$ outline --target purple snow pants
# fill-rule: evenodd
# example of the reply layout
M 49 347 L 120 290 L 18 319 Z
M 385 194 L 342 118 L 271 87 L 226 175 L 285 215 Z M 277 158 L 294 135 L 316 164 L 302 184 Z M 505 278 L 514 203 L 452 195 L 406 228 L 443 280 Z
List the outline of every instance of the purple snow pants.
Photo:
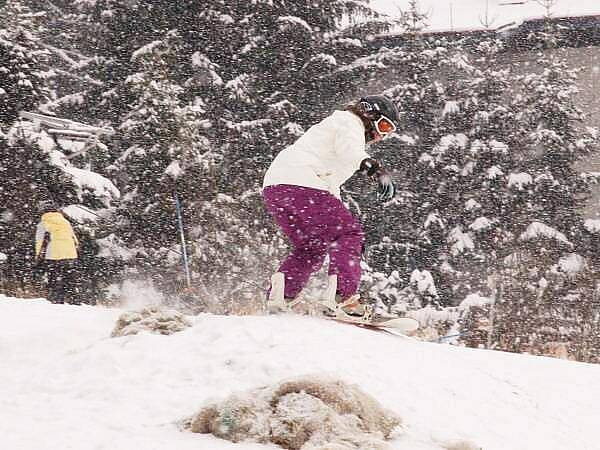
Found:
M 285 274 L 285 298 L 295 298 L 306 284 L 311 274 L 319 270 L 324 262 L 325 256 L 329 253 L 329 274 L 338 274 L 337 293 L 344 299 L 352 295 L 358 290 L 361 274 L 360 261 L 364 239 L 362 228 L 357 220 L 338 198 L 326 191 L 302 186 L 279 184 L 264 188 L 263 195 L 266 207 L 294 246 L 294 250 L 284 261 L 278 270 Z

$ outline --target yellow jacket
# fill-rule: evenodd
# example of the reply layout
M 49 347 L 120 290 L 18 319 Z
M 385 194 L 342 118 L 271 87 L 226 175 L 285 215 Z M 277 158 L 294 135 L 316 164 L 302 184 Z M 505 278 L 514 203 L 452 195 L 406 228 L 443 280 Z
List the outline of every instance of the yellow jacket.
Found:
M 78 241 L 68 220 L 59 212 L 47 212 L 41 216 L 41 219 L 37 226 L 36 235 L 36 258 L 39 258 L 46 232 L 49 236 L 44 258 L 48 260 L 53 260 L 76 259 L 78 256 L 77 251 Z

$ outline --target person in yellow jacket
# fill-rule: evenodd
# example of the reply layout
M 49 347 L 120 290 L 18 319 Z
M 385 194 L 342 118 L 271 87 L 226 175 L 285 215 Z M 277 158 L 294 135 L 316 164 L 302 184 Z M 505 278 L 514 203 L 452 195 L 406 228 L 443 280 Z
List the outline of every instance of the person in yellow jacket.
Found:
M 49 201 L 40 202 L 40 209 L 41 217 L 36 230 L 35 252 L 37 265 L 43 265 L 47 273 L 48 281 L 48 300 L 54 303 L 64 303 L 67 295 L 73 298 L 73 291 L 71 286 L 74 263 L 78 257 L 78 240 L 70 223 L 53 203 Z

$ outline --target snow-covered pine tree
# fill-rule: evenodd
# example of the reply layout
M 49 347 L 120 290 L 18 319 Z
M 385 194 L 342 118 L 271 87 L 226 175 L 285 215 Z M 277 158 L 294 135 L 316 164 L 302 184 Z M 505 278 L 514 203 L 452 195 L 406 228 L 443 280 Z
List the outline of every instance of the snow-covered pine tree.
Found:
M 45 73 L 42 65 L 46 57 L 46 52 L 40 47 L 37 32 L 39 31 L 34 17 L 31 11 L 23 1 L 9 0 L 0 9 L 0 129 L 8 129 L 17 118 L 19 111 L 34 108 L 49 92 Z
M 570 281 L 571 275 L 556 275 L 566 258 L 578 259 L 577 252 L 583 250 L 580 237 L 585 234 L 580 206 L 587 196 L 592 176 L 577 173 L 572 164 L 578 157 L 593 150 L 597 140 L 597 132 L 579 126 L 582 116 L 574 105 L 575 73 L 555 58 L 542 57 L 538 61 L 537 71 L 508 82 L 509 72 L 498 69 L 499 42 L 481 43 L 475 51 L 473 62 L 451 52 L 452 57 L 441 61 L 441 73 L 452 73 L 452 77 L 438 79 L 438 89 L 444 101 L 433 111 L 430 131 L 424 133 L 432 144 L 419 158 L 417 180 L 436 180 L 431 189 L 419 182 L 416 197 L 421 208 L 425 207 L 427 214 L 419 238 L 426 238 L 431 224 L 435 224 L 437 246 L 432 253 L 436 257 L 432 271 L 447 304 L 459 304 L 470 292 L 496 296 L 494 330 L 503 330 L 487 342 L 505 349 L 531 351 L 545 339 L 560 337 L 559 329 L 570 329 L 570 337 L 577 335 L 577 314 L 562 315 L 566 308 L 557 308 L 561 297 L 567 302 L 574 296 L 582 300 L 582 311 L 588 311 L 593 297 L 585 286 L 583 271 L 578 277 L 580 290 Z M 585 334 L 580 329 L 578 344 Z M 436 103 L 429 102 L 423 106 L 431 108 Z M 560 328 L 569 322 L 571 328 Z
M 397 97 L 405 122 L 404 136 L 388 142 L 382 152 L 384 160 L 395 161 L 389 166 L 404 167 L 396 175 L 401 191 L 373 223 L 373 235 L 385 228 L 380 224 L 396 220 L 401 231 L 392 238 L 379 236 L 370 246 L 369 262 L 384 271 L 399 267 L 406 277 L 415 268 L 430 270 L 435 278 L 441 301 L 447 305 L 457 305 L 470 293 L 489 293 L 487 278 L 497 273 L 508 255 L 526 246 L 520 237 L 540 213 L 550 226 L 569 234 L 569 239 L 574 239 L 582 222 L 577 206 L 585 196 L 589 177 L 578 175 L 571 166 L 578 154 L 591 150 L 594 140 L 593 134 L 577 128 L 580 117 L 574 106 L 572 73 L 559 74 L 558 65 L 546 65 L 540 73 L 518 78 L 516 83 L 509 83 L 510 72 L 499 69 L 498 52 L 502 51 L 501 44 L 494 41 L 482 43 L 468 55 L 459 44 L 452 47 L 437 45 L 427 48 L 428 41 L 414 39 L 404 46 L 375 56 L 380 60 L 397 60 L 407 76 L 389 92 Z M 558 243 L 554 256 L 559 257 L 566 249 Z M 410 59 L 420 62 L 411 70 Z M 362 211 L 366 205 L 359 202 Z
M 567 343 L 570 354 L 590 360 L 589 351 L 592 342 L 597 341 L 582 324 L 598 313 L 596 277 L 592 259 L 587 262 L 583 256 L 597 253 L 597 242 L 589 235 L 594 233 L 586 227 L 582 215 L 582 205 L 589 197 L 590 183 L 595 182 L 594 174 L 579 173 L 573 165 L 577 159 L 595 150 L 598 145 L 597 130 L 582 127 L 583 114 L 575 105 L 577 71 L 569 68 L 554 49 L 559 34 L 548 21 L 544 30 L 530 37 L 545 51 L 539 53 L 534 72 L 518 78 L 520 88 L 511 105 L 515 112 L 519 128 L 514 135 L 510 146 L 521 150 L 514 155 L 515 169 L 508 174 L 508 183 L 520 208 L 513 208 L 513 226 L 506 229 L 514 236 L 512 252 L 506 259 L 501 275 L 502 291 L 496 310 L 498 328 L 505 330 L 505 334 L 495 333 L 491 341 L 500 348 L 516 351 L 545 352 L 545 345 L 549 342 Z
M 129 112 L 120 126 L 118 135 L 115 141 L 123 151 L 110 170 L 117 180 L 124 195 L 116 213 L 120 223 L 118 234 L 128 246 L 143 248 L 147 256 L 137 262 L 161 268 L 155 274 L 159 273 L 167 279 L 173 278 L 165 269 L 177 262 L 178 257 L 170 258 L 167 252 L 172 253 L 178 241 L 177 222 L 175 212 L 174 195 L 177 191 L 185 205 L 190 206 L 188 201 L 203 194 L 198 188 L 206 184 L 196 178 L 209 164 L 203 159 L 210 148 L 207 138 L 202 135 L 204 109 L 199 105 L 194 105 L 183 100 L 184 88 L 176 82 L 177 75 L 173 75 L 182 42 L 176 31 L 170 31 L 164 37 L 139 48 L 132 56 L 133 63 L 137 64 L 138 71 L 128 76 L 123 86 L 123 95 L 131 99 Z
M 438 249 L 438 283 L 449 304 L 457 305 L 470 293 L 487 294 L 487 276 L 494 271 L 497 253 L 504 237 L 503 222 L 512 223 L 511 208 L 506 207 L 507 202 L 501 176 L 512 163 L 509 149 L 506 143 L 512 133 L 506 101 L 509 96 L 509 71 L 499 69 L 496 57 L 501 48 L 499 41 L 486 41 L 471 49 L 473 62 L 460 45 L 452 50 L 453 56 L 448 59 L 443 70 L 450 74 L 444 82 L 444 100 L 440 115 L 435 120 L 434 147 L 420 157 L 421 175 L 424 179 L 438 179 L 429 203 L 432 207 L 428 213 L 447 226 L 443 239 L 444 244 Z

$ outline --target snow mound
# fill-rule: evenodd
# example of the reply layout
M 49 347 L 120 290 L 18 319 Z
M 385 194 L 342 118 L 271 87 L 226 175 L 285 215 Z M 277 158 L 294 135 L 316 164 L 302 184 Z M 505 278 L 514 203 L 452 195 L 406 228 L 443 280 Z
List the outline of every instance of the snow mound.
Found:
M 118 337 L 137 334 L 144 331 L 157 334 L 168 335 L 184 330 L 192 325 L 190 321 L 185 316 L 178 312 L 173 310 L 164 310 L 158 307 L 153 306 L 137 311 L 132 311 L 126 312 L 119 317 L 114 329 L 111 334 L 111 337 Z
M 189 430 L 198 433 L 209 433 L 232 442 L 251 441 L 266 443 L 270 442 L 290 450 L 363 449 L 382 450 L 391 448 L 384 441 L 401 422 L 396 414 L 384 408 L 372 397 L 357 387 L 342 381 L 316 377 L 303 377 L 227 397 L 224 401 L 206 406 L 189 421 Z

